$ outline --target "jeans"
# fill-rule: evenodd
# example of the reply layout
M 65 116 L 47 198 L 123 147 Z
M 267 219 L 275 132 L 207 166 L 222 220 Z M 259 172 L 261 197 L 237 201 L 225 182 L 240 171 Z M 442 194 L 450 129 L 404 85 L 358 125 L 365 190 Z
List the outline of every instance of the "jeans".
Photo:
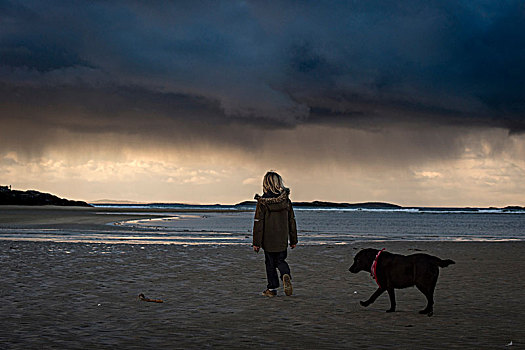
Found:
M 278 269 L 281 276 L 281 281 L 283 275 L 287 274 L 291 276 L 290 269 L 288 264 L 285 260 L 287 256 L 287 250 L 280 252 L 265 252 L 265 259 L 266 271 L 268 283 L 267 288 L 270 289 L 277 289 L 280 285 L 280 281 L 278 277 L 276 269 Z

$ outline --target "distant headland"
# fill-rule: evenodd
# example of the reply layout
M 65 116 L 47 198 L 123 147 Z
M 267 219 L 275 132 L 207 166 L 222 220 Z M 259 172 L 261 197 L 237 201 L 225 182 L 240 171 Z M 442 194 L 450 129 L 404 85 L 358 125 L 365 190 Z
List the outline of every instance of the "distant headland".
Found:
M 194 210 L 207 210 L 215 208 L 218 210 L 228 209 L 229 210 L 251 210 L 255 208 L 257 202 L 253 200 L 244 201 L 233 205 L 215 204 L 206 204 L 164 203 L 148 203 L 148 204 L 124 200 L 111 200 L 107 199 L 95 201 L 90 203 L 65 199 L 54 195 L 33 190 L 24 191 L 16 190 L 12 190 L 10 186 L 0 186 L 0 205 L 16 205 L 39 206 L 45 205 L 64 206 L 91 207 L 98 207 L 107 205 L 111 206 L 128 207 L 134 207 Z M 381 210 L 414 209 L 422 209 L 425 207 L 406 207 L 390 203 L 382 202 L 370 202 L 352 203 L 321 201 L 316 201 L 307 202 L 293 202 L 294 207 L 303 208 L 328 208 Z M 524 211 L 525 207 L 519 206 L 507 206 L 502 208 L 488 207 L 490 208 L 473 208 L 469 207 L 457 208 L 444 207 L 426 208 L 435 211 L 455 210 L 476 212 L 480 209 L 495 210 L 500 210 L 507 212 Z
M 54 195 L 33 190 L 24 191 L 16 190 L 12 190 L 10 186 L 0 186 L 0 205 L 26 205 L 37 206 L 44 205 L 67 206 L 92 207 L 91 205 L 83 201 L 74 201 L 58 197 Z
M 381 202 L 375 202 L 353 203 L 342 203 L 322 201 L 314 201 L 310 202 L 293 202 L 293 207 L 301 207 L 334 208 L 351 208 L 374 209 L 401 209 L 404 208 L 399 205 Z M 257 202 L 253 201 L 245 201 L 234 205 L 237 206 L 255 206 Z

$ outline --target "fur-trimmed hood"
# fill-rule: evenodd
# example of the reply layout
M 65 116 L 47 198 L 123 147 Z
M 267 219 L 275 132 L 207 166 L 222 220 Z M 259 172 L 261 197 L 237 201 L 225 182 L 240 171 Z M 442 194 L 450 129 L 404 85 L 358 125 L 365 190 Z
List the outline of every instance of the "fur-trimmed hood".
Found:
M 290 202 L 289 198 L 290 190 L 286 188 L 276 197 L 264 197 L 256 194 L 254 198 L 258 201 L 258 203 L 262 204 L 268 207 L 272 211 L 276 211 L 283 210 L 288 208 Z

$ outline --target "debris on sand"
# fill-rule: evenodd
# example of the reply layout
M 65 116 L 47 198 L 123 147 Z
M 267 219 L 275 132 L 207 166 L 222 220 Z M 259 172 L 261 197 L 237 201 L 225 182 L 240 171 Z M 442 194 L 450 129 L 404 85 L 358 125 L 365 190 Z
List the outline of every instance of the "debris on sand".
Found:
M 139 300 L 145 301 L 148 302 L 163 303 L 163 300 L 158 299 L 154 299 L 146 298 L 144 294 L 142 293 L 141 292 L 138 296 Z

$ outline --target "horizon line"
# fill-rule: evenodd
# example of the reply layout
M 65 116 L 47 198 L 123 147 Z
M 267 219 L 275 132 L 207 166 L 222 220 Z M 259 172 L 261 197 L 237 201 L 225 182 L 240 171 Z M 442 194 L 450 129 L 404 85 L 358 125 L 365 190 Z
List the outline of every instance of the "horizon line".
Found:
M 317 202 L 338 205 L 350 205 L 354 206 L 364 204 L 382 204 L 399 207 L 403 209 L 422 208 L 440 208 L 447 209 L 445 208 L 466 209 L 496 209 L 519 208 L 525 209 L 525 205 L 486 206 L 448 206 L 408 205 L 403 205 L 382 201 L 347 202 L 338 202 L 319 200 L 313 200 L 311 201 L 292 201 L 292 203 L 308 204 Z M 218 203 L 194 203 L 172 202 L 160 202 L 156 201 L 152 202 L 144 202 L 125 200 L 104 200 L 86 201 L 88 204 L 97 205 L 122 205 L 126 206 L 141 205 L 172 205 L 195 206 L 236 206 L 246 202 L 251 202 L 256 203 L 256 200 L 247 200 L 232 204 Z

